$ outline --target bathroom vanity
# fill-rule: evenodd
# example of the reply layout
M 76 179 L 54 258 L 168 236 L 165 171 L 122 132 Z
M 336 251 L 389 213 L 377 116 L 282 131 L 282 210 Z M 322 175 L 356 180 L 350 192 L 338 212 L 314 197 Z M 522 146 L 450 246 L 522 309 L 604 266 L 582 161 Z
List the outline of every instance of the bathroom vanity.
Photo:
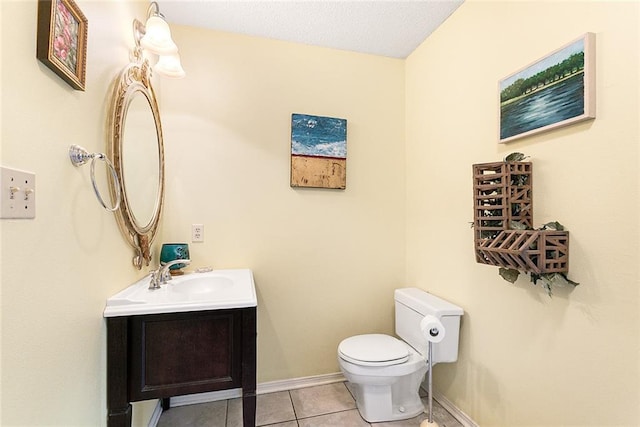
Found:
M 107 406 L 109 427 L 131 426 L 132 410 L 131 402 L 161 398 L 164 410 L 169 409 L 171 396 L 242 388 L 244 427 L 255 427 L 256 389 L 256 319 L 257 301 L 252 271 L 245 269 L 195 272 L 176 277 L 150 289 L 151 275 L 145 277 L 108 299 L 104 313 L 107 329 Z M 114 178 L 109 182 L 112 198 L 118 201 L 113 209 L 107 207 L 94 184 L 96 195 L 103 206 L 114 213 L 123 237 L 134 250 L 133 264 L 138 270 L 151 264 L 151 245 L 157 233 L 164 201 L 164 160 L 163 135 L 158 105 L 151 81 L 151 66 L 142 53 L 139 43 L 142 24 L 134 20 L 134 35 L 136 45 L 132 62 L 124 68 L 114 83 L 109 118 L 108 155 L 100 154 L 100 159 L 111 159 Z M 75 166 L 85 156 L 72 146 L 70 157 Z M 132 114 L 135 120 L 127 120 L 127 114 Z
M 109 427 L 130 426 L 132 413 L 131 402 L 161 398 L 164 410 L 169 409 L 170 397 L 197 393 L 242 388 L 243 427 L 255 427 L 256 393 L 256 317 L 257 303 L 251 270 L 219 270 L 202 274 L 196 273 L 172 280 L 158 290 L 149 290 L 147 277 L 107 300 L 105 315 L 107 323 L 107 403 Z

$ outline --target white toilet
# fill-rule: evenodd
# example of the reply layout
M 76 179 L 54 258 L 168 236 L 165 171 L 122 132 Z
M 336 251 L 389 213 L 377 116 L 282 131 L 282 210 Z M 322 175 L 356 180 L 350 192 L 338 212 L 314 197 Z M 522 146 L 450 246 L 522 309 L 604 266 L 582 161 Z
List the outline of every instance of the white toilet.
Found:
M 457 361 L 460 318 L 464 311 L 459 307 L 417 288 L 404 288 L 395 290 L 395 332 L 403 341 L 387 335 L 379 334 L 358 335 L 343 340 L 338 347 L 338 360 L 342 373 L 351 384 L 358 410 L 363 418 L 369 422 L 384 422 L 412 418 L 424 412 L 424 407 L 419 396 L 419 388 L 427 371 L 428 343 L 421 330 L 420 322 L 427 314 L 437 317 L 444 326 L 445 335 L 442 341 L 433 345 L 433 364 L 441 362 L 453 362 Z

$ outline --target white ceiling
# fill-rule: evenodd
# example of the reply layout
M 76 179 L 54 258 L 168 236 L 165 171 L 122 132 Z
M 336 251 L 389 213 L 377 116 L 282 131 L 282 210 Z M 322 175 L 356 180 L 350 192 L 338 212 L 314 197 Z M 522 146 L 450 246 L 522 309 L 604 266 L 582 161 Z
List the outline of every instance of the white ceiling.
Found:
M 158 0 L 160 10 L 169 23 L 193 26 L 274 39 L 398 58 L 405 58 L 418 46 L 461 5 L 464 0 L 319 0 L 294 1 L 270 0 L 253 1 L 241 0 Z

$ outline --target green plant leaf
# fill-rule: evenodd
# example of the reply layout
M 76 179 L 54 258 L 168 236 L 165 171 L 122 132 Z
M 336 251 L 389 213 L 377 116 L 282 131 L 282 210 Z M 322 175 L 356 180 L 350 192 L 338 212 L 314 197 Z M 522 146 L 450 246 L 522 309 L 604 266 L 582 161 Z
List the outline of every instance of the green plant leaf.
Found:
M 564 287 L 568 285 L 576 286 L 580 284 L 567 278 L 564 273 L 547 273 L 540 276 L 547 280 L 553 285 L 559 287 Z
M 549 222 L 541 226 L 540 229 L 541 230 L 549 229 L 559 231 L 564 231 L 565 229 L 563 225 L 556 221 L 552 221 L 554 222 Z
M 510 224 L 510 229 L 517 230 L 526 230 L 528 229 L 527 225 L 526 225 L 521 222 L 511 220 L 509 226 Z
M 518 152 L 513 152 L 505 157 L 504 160 L 506 162 L 510 162 L 510 161 L 514 162 L 521 161 L 529 157 L 530 156 L 526 156 L 522 153 Z
M 515 282 L 519 276 L 520 272 L 517 270 L 500 267 L 499 270 L 499 275 L 505 280 L 511 283 L 515 283 Z
M 564 273 L 560 273 L 564 279 L 566 279 L 568 283 L 574 286 L 574 287 L 579 285 L 581 283 L 573 281 L 568 278 Z
M 552 289 L 551 284 L 543 279 L 543 286 L 546 291 L 548 296 L 551 297 L 552 297 Z
M 552 287 L 561 288 L 570 285 L 576 286 L 580 284 L 567 278 L 564 273 L 543 273 L 541 274 L 531 274 L 531 279 L 534 284 L 536 284 L 537 280 L 541 280 L 543 282 L 543 286 L 550 298 L 552 295 Z

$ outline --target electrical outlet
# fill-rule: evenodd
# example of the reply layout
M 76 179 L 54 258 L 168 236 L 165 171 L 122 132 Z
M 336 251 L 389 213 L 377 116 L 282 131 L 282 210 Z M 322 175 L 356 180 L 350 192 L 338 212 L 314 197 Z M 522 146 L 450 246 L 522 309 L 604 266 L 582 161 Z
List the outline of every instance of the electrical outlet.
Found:
M 204 242 L 204 228 L 203 224 L 192 224 L 192 242 Z
M 4 167 L 0 167 L 0 218 L 22 218 L 31 219 L 35 218 L 35 174 L 33 173 Z

